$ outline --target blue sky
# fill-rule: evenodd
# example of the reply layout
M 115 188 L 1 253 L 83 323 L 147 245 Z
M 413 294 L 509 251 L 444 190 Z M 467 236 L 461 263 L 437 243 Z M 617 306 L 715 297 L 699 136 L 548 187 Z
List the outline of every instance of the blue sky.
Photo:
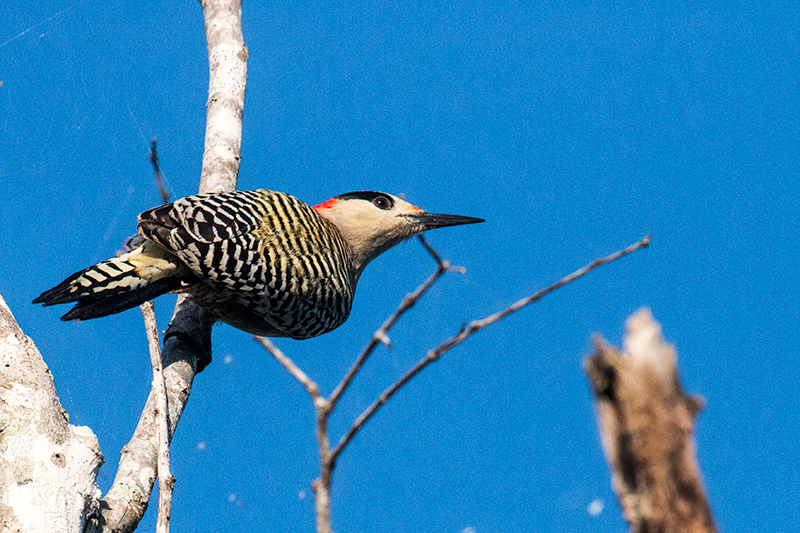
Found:
M 438 230 L 428 238 L 444 257 L 468 271 L 446 277 L 391 333 L 394 350 L 379 349 L 343 400 L 330 425 L 335 439 L 374 397 L 429 349 L 456 332 L 463 321 L 482 317 L 651 232 L 652 246 L 581 280 L 470 339 L 417 378 L 367 426 L 341 458 L 334 476 L 333 525 L 337 531 L 599 531 L 623 531 L 594 422 L 590 392 L 580 366 L 595 331 L 619 345 L 625 318 L 647 305 L 677 348 L 685 387 L 708 402 L 697 423 L 698 456 L 716 520 L 724 531 L 780 530 L 800 519 L 797 497 L 800 445 L 798 331 L 800 185 L 798 178 L 800 9 L 769 3 L 653 3 L 635 6 L 597 3 L 333 3 L 246 2 L 243 27 L 250 57 L 239 187 L 281 190 L 314 204 L 345 191 L 368 189 L 400 194 L 426 210 L 483 217 L 486 224 Z M 120 449 L 133 431 L 150 386 L 150 365 L 139 311 L 78 324 L 59 322 L 66 309 L 33 307 L 29 301 L 73 272 L 112 255 L 135 230 L 136 214 L 160 202 L 148 159 L 149 140 L 157 136 L 163 171 L 173 198 L 196 193 L 203 147 L 208 62 L 198 2 L 13 2 L 5 6 L 0 26 L 0 195 L 0 290 L 26 333 L 36 340 L 72 422 L 94 429 L 107 460 L 99 481 L 104 491 L 111 485 Z M 198 377 L 171 449 L 176 490 L 172 523 L 176 531 L 313 531 L 313 504 L 309 484 L 317 474 L 312 408 L 303 390 L 245 334 L 221 325 L 214 332 L 214 363 Z M 277 344 L 329 393 L 382 320 L 435 266 L 420 245 L 412 241 L 383 255 L 364 272 L 350 321 L 331 334 L 309 341 L 278 340 Z M 161 329 L 168 323 L 175 297 L 167 296 L 155 306 Z M 599 516 L 586 511 L 594 499 L 605 503 Z M 152 530 L 155 505 L 142 524 Z

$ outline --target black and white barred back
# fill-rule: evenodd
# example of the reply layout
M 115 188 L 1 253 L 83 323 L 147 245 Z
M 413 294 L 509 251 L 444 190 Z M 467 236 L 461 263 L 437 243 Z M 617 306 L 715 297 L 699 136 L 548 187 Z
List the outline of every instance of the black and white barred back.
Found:
M 65 320 L 95 318 L 129 309 L 164 292 L 189 292 L 196 302 L 221 320 L 250 333 L 268 336 L 285 336 L 300 339 L 310 338 L 332 330 L 344 323 L 349 315 L 356 283 L 346 244 L 335 227 L 306 204 L 290 195 L 266 190 L 258 190 L 190 196 L 144 212 L 139 217 L 139 231 L 146 243 L 132 251 L 79 272 L 34 300 L 45 305 L 77 301 L 77 306 L 61 318 Z

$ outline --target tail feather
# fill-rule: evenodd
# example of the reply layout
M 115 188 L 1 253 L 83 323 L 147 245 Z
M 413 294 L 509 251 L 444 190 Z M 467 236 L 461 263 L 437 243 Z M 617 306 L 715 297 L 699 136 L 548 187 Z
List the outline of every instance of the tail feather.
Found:
M 117 294 L 114 298 L 101 293 L 94 297 L 85 297 L 77 300 L 77 304 L 69 311 L 60 318 L 64 321 L 85 320 L 102 317 L 118 313 L 142 304 L 163 294 L 180 289 L 181 285 L 180 280 L 173 278 L 164 278 L 139 288 L 131 291 Z
M 176 291 L 186 287 L 185 269 L 176 258 L 153 243 L 146 244 L 118 257 L 110 259 L 89 267 L 72 275 L 55 287 L 44 292 L 32 301 L 47 306 L 56 304 L 77 302 L 75 306 L 60 318 L 65 321 L 74 320 L 84 320 L 111 315 L 134 307 L 165 293 Z

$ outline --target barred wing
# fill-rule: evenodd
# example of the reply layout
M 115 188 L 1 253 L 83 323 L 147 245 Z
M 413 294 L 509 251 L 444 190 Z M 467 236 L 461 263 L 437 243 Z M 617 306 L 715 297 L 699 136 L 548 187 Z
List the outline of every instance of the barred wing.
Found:
M 255 319 L 264 321 L 277 332 L 296 338 L 312 337 L 338 327 L 348 316 L 355 286 L 349 275 L 351 270 L 346 246 L 335 228 L 306 204 L 291 196 L 273 191 L 257 190 L 191 196 L 142 213 L 139 218 L 139 230 L 146 237 L 172 252 L 196 274 L 202 283 L 193 292 L 198 303 L 215 311 L 221 319 L 234 325 L 244 320 L 250 325 Z M 235 311 L 225 306 L 234 302 Z M 256 316 L 240 316 L 249 313 Z

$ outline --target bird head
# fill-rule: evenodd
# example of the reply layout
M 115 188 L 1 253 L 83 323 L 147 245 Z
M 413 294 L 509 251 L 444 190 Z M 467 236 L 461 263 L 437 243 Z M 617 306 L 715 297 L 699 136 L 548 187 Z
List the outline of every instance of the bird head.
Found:
M 313 207 L 320 214 L 334 225 L 348 244 L 353 260 L 357 280 L 367 264 L 379 255 L 401 242 L 427 230 L 443 227 L 482 222 L 485 220 L 472 217 L 429 213 L 393 195 L 371 191 L 359 191 L 339 195 Z

